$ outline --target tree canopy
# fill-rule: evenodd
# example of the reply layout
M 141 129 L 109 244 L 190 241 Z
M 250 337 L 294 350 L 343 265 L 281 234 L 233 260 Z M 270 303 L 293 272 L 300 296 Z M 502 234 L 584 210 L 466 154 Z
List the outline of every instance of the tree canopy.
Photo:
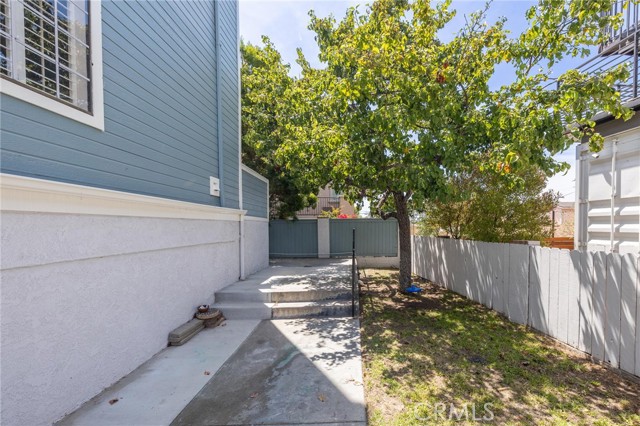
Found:
M 288 169 L 301 171 L 322 185 L 328 183 L 352 199 L 368 198 L 382 218 L 397 218 L 400 232 L 400 286 L 409 285 L 411 267 L 410 214 L 426 203 L 446 196 L 451 177 L 468 172 L 473 167 L 497 169 L 504 175 L 533 164 L 548 175 L 566 169 L 567 165 L 555 161 L 551 156 L 564 150 L 581 137 L 588 135 L 594 148 L 598 148 L 603 140 L 594 130 L 592 118 L 597 112 L 606 111 L 617 117 L 630 118 L 631 112 L 622 106 L 614 82 L 625 80 L 630 70 L 620 67 L 593 76 L 574 69 L 556 76 L 553 68 L 563 57 L 587 55 L 590 47 L 602 43 L 607 37 L 607 28 L 619 25 L 621 16 L 600 13 L 611 9 L 614 0 L 542 0 L 527 12 L 528 28 L 521 34 L 511 36 L 505 28 L 505 19 L 486 23 L 489 6 L 467 17 L 465 25 L 451 37 L 440 37 L 456 12 L 450 8 L 450 0 L 434 4 L 427 0 L 378 0 L 363 9 L 351 7 L 340 21 L 331 16 L 322 19 L 311 12 L 310 29 L 315 32 L 323 68 L 313 68 L 300 51 L 298 61 L 302 68 L 302 77 L 284 101 L 293 108 L 289 123 L 290 138 L 283 142 L 276 155 Z M 498 66 L 509 66 L 513 69 L 514 80 L 495 87 L 491 81 Z
M 551 236 L 552 222 L 549 214 L 557 204 L 559 194 L 550 190 L 545 190 L 547 178 L 537 167 L 530 166 L 517 169 L 512 176 L 507 177 L 491 170 L 480 171 L 478 166 L 467 173 L 459 174 L 448 179 L 447 199 L 430 201 L 424 208 L 424 213 L 419 222 L 420 234 L 425 235 L 440 235 L 443 231 L 452 238 L 461 238 L 492 242 L 509 242 L 515 240 L 542 240 Z
M 299 168 L 288 168 L 276 155 L 280 146 L 291 143 L 290 123 L 292 116 L 291 104 L 287 102 L 294 92 L 296 80 L 289 75 L 289 65 L 283 63 L 281 56 L 268 38 L 263 37 L 263 47 L 242 42 L 240 47 L 242 62 L 241 68 L 242 104 L 242 162 L 267 178 L 270 183 L 269 205 L 271 218 L 286 218 L 295 217 L 296 212 L 316 202 L 316 197 L 319 187 L 311 177 Z

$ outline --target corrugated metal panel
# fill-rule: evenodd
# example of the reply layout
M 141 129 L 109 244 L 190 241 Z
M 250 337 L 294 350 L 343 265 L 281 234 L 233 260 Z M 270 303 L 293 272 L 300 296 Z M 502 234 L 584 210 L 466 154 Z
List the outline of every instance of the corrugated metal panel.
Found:
M 384 220 L 380 219 L 330 219 L 330 252 L 332 257 L 350 256 L 352 249 L 352 230 L 356 228 L 356 254 L 359 256 L 387 256 L 394 257 L 398 255 L 398 225 L 395 219 Z
M 219 205 L 219 199 L 209 195 L 209 176 L 218 176 L 218 157 L 216 139 L 216 80 L 214 10 L 214 2 L 183 1 L 179 3 L 166 1 L 142 2 L 102 2 L 105 122 L 105 132 L 100 131 L 11 97 L 1 94 L 2 109 L 0 114 L 2 147 L 1 168 L 3 172 L 213 205 Z M 226 201 L 229 207 L 238 207 L 238 108 L 236 3 L 224 1 L 221 7 L 223 14 L 223 46 L 221 70 L 224 79 L 225 171 L 222 186 L 227 190 Z
M 270 257 L 318 257 L 318 241 L 317 220 L 299 220 L 295 221 L 279 220 L 275 220 L 269 222 L 269 249 Z
M 640 128 L 630 130 L 608 136 L 603 150 L 594 156 L 588 151 L 588 147 L 585 143 L 578 147 L 578 162 L 577 187 L 576 242 L 579 248 L 586 248 L 590 250 L 603 250 L 624 253 L 640 253 Z
M 247 215 L 252 216 L 266 218 L 268 217 L 268 187 L 267 183 L 259 179 L 255 176 L 243 170 L 242 173 L 243 209 L 247 210 Z

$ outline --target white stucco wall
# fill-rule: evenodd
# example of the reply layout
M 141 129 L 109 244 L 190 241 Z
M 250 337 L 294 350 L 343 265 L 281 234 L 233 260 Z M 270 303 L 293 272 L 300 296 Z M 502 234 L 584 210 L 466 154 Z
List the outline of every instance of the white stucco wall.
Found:
M 245 231 L 245 275 L 248 276 L 269 266 L 269 224 L 268 220 L 246 216 L 244 221 Z
M 369 256 L 357 256 L 358 267 L 362 269 L 363 268 L 399 268 L 399 260 L 400 260 L 399 256 L 391 257 Z
M 239 221 L 39 213 L 3 212 L 1 216 L 2 255 L 1 300 L 1 424 L 8 426 L 49 424 L 65 415 L 128 373 L 167 345 L 167 334 L 174 328 L 190 319 L 197 305 L 212 302 L 215 291 L 236 281 L 239 276 Z M 248 222 L 245 235 L 251 240 L 257 231 L 267 235 L 247 247 L 268 251 L 268 224 Z M 258 267 L 259 262 L 251 260 L 248 264 Z
M 317 218 L 317 230 L 318 252 L 318 258 L 329 258 L 331 253 L 330 238 L 330 218 Z

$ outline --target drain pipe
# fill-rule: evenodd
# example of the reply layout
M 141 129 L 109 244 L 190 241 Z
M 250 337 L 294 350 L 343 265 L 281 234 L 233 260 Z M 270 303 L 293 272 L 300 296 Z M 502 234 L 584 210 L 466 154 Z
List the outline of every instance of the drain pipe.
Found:
M 243 206 L 243 191 L 242 148 L 242 134 L 241 117 L 242 113 L 241 84 L 241 71 L 240 36 L 240 30 L 239 13 L 236 13 L 237 23 L 236 21 L 237 35 L 237 46 L 236 51 L 238 68 L 237 66 L 238 110 L 238 182 L 240 218 L 239 225 L 239 256 L 240 280 L 245 280 L 245 256 L 246 252 L 245 241 L 245 214 Z M 238 8 L 238 3 L 235 3 L 235 7 Z
M 240 166 L 239 175 L 239 182 L 240 186 L 239 195 L 239 207 L 240 211 L 239 222 L 239 269 L 240 274 L 239 279 L 244 281 L 245 277 L 245 252 L 245 213 L 243 210 L 242 178 L 242 170 Z
M 617 147 L 618 140 L 616 137 L 612 142 L 612 149 L 611 172 L 611 185 L 610 216 L 611 214 L 610 221 L 611 225 L 610 232 L 610 252 L 612 253 L 616 252 L 614 245 L 615 219 L 614 220 L 615 210 L 615 199 L 617 190 L 616 185 L 617 175 L 616 171 L 616 167 Z
M 576 178 L 575 183 L 575 196 L 574 219 L 574 247 L 579 250 L 583 250 L 583 238 L 583 206 L 584 198 L 582 194 L 583 190 L 582 179 L 583 181 L 582 174 L 585 173 L 582 152 L 581 144 L 578 144 L 576 148 L 576 170 L 575 174 Z
M 223 175 L 224 175 L 224 153 L 223 138 L 222 119 L 221 82 L 222 78 L 221 74 L 221 57 L 220 53 L 222 45 L 221 41 L 220 20 L 220 0 L 214 2 L 215 43 L 216 51 L 215 55 L 216 61 L 216 112 L 217 114 L 216 121 L 218 168 L 218 176 L 220 183 L 220 193 L 219 197 L 220 207 L 225 207 L 225 195 Z

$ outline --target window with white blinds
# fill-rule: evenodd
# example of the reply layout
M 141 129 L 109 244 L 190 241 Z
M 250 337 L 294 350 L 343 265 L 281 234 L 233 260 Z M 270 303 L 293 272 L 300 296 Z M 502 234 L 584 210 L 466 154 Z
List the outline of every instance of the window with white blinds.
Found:
M 0 74 L 42 93 L 46 94 L 87 112 L 91 112 L 91 74 L 89 0 L 0 0 Z

